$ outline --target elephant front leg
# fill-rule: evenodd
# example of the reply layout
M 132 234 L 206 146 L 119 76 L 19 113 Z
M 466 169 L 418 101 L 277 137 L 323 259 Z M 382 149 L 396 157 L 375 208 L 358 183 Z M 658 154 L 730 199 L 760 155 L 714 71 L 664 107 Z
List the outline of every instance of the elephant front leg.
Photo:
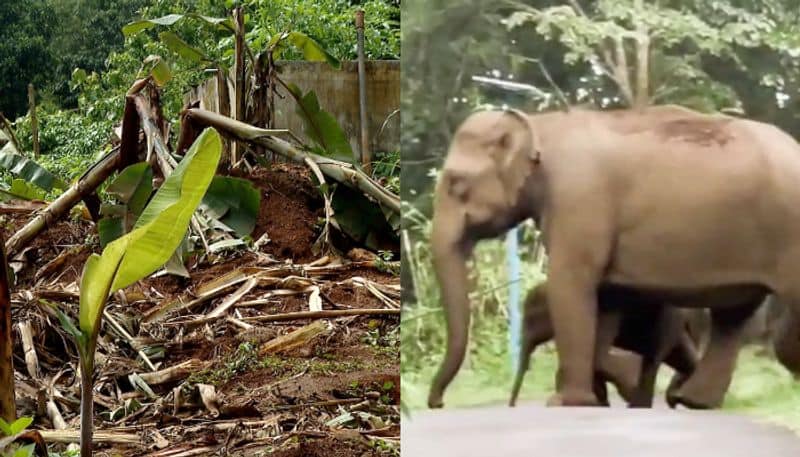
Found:
M 698 364 L 695 370 L 683 384 L 672 392 L 668 401 L 672 404 L 682 404 L 688 407 L 698 409 L 707 409 L 720 407 L 731 381 L 746 324 L 749 319 L 757 308 L 758 303 L 732 309 L 712 310 L 711 315 L 711 334 L 708 346 L 705 354 Z
M 548 302 L 559 360 L 559 381 L 556 394 L 548 402 L 548 406 L 598 406 L 599 402 L 593 391 L 595 337 L 597 322 L 596 284 L 579 263 L 560 261 L 555 257 L 551 261 L 547 286 Z

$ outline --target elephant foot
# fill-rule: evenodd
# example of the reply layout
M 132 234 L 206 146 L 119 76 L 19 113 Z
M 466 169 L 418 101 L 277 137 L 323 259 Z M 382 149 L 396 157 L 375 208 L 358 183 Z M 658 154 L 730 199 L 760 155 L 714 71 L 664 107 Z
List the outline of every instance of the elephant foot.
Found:
M 439 409 L 443 408 L 444 405 L 442 400 L 442 396 L 441 394 L 437 394 L 431 393 L 429 396 L 428 401 L 428 405 L 429 409 Z
M 719 408 L 723 402 L 726 389 L 720 389 L 715 386 L 697 380 L 693 377 L 675 389 L 667 392 L 667 403 L 673 409 L 679 404 L 691 409 L 712 409 Z
M 679 403 L 679 399 L 677 395 L 678 389 L 684 384 L 688 377 L 680 373 L 676 373 L 671 380 L 666 390 L 665 398 L 666 402 L 671 409 L 675 409 Z
M 602 405 L 593 393 L 572 392 L 563 394 L 557 393 L 549 398 L 546 404 L 547 407 L 597 407 Z

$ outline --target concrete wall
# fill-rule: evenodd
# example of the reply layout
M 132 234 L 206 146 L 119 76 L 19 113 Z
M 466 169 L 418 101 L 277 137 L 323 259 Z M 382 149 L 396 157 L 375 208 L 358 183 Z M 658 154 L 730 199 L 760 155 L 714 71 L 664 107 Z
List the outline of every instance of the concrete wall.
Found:
M 342 68 L 337 70 L 322 62 L 286 61 L 277 63 L 279 75 L 286 83 L 294 83 L 305 92 L 314 90 L 323 109 L 333 114 L 346 133 L 354 152 L 358 152 L 360 147 L 358 74 L 356 62 L 342 62 Z M 399 149 L 400 137 L 400 114 L 395 112 L 400 107 L 400 61 L 367 61 L 365 66 L 367 77 L 367 103 L 370 141 L 373 154 L 377 151 L 389 151 Z M 312 143 L 304 133 L 303 121 L 295 112 L 296 102 L 289 96 L 282 98 L 275 96 L 275 128 L 287 128 L 303 140 Z M 216 82 L 213 78 L 186 95 L 187 100 L 201 100 L 201 108 L 218 112 L 216 90 Z

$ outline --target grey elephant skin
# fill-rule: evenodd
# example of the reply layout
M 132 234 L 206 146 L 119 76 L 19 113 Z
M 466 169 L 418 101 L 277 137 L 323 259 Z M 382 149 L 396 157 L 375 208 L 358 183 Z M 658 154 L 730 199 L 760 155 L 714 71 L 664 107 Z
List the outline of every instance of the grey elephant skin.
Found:
M 447 351 L 428 398 L 429 407 L 442 406 L 442 393 L 463 362 L 470 322 L 466 262 L 478 240 L 497 236 L 530 217 L 542 231 L 549 260 L 547 299 L 559 361 L 557 394 L 548 402 L 552 405 L 579 406 L 599 404 L 593 390 L 598 286 L 625 287 L 650 303 L 709 307 L 712 321 L 709 345 L 693 374 L 676 390 L 676 396 L 688 404 L 718 406 L 729 385 L 745 322 L 766 294 L 772 293 L 791 310 L 790 322 L 797 322 L 800 298 L 800 147 L 792 137 L 770 124 L 718 115 L 706 115 L 673 105 L 632 110 L 594 111 L 583 109 L 528 115 L 513 111 L 474 112 L 455 132 L 435 193 L 432 241 L 434 267 L 441 287 L 448 332 Z M 776 349 L 797 347 L 798 325 L 787 325 L 775 344 Z M 794 372 L 800 371 L 800 358 L 786 350 L 777 357 Z
M 609 406 L 606 383 L 611 382 L 630 407 L 645 408 L 652 407 L 657 373 L 661 364 L 665 363 L 676 372 L 666 392 L 667 403 L 674 408 L 678 402 L 674 397 L 674 391 L 695 369 L 699 356 L 695 340 L 700 336 L 691 334 L 685 310 L 673 307 L 638 303 L 624 292 L 610 288 L 598 290 L 598 303 L 601 315 L 598 331 L 598 358 L 593 389 L 601 404 Z M 530 359 L 537 346 L 553 339 L 553 331 L 548 309 L 544 283 L 528 292 L 523 304 L 522 342 L 518 369 L 513 383 L 509 406 L 515 406 L 523 378 L 529 367 Z M 618 351 L 604 347 L 612 345 L 627 351 Z M 642 357 L 634 357 L 632 352 Z

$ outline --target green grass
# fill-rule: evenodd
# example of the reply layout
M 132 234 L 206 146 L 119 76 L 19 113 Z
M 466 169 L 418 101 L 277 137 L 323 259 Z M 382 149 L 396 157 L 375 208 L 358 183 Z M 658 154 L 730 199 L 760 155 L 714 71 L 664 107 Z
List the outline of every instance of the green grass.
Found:
M 749 415 L 759 420 L 784 426 L 800 433 L 800 383 L 773 358 L 757 347 L 747 347 L 740 353 L 733 381 L 724 401 L 723 410 Z M 488 360 L 472 354 L 469 367 L 461 370 L 449 388 L 444 399 L 446 407 L 451 408 L 504 404 L 508 402 L 513 376 L 507 353 L 496 359 Z M 520 394 L 520 402 L 531 401 L 544 402 L 553 391 L 555 370 L 557 365 L 556 354 L 553 346 L 551 342 L 535 352 L 531 368 L 526 375 Z M 426 368 L 413 373 L 404 373 L 402 379 L 403 399 L 413 416 L 413 411 L 424 409 L 429 386 L 437 366 L 430 363 Z M 672 373 L 670 369 L 663 367 L 659 375 L 657 396 L 662 399 Z

